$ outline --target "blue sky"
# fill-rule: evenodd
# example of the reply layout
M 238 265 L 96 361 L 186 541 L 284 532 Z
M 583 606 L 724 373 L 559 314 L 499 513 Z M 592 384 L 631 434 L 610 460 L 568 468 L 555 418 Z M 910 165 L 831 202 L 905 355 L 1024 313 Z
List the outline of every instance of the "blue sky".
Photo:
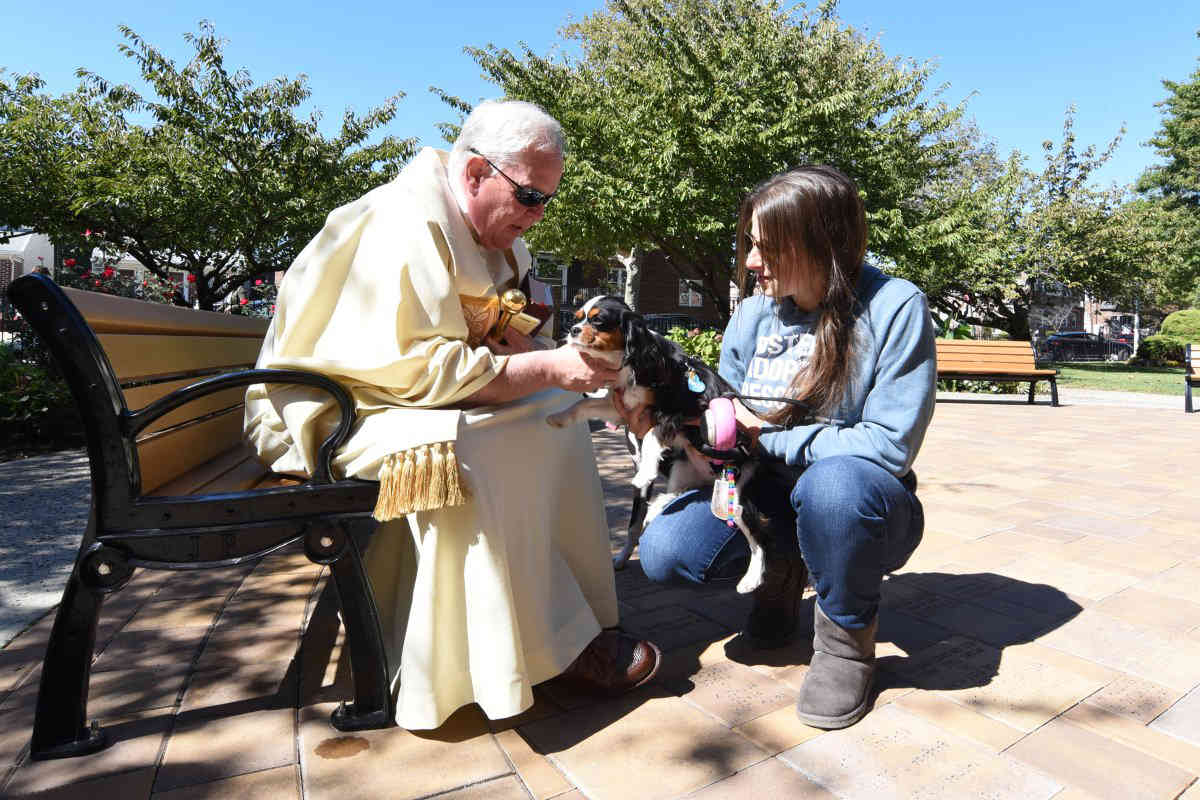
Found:
M 303 0 L 228 0 L 139 2 L 58 0 L 47 4 L 7 2 L 0 9 L 0 65 L 14 72 L 38 72 L 56 93 L 75 86 L 74 68 L 83 66 L 115 82 L 133 82 L 137 74 L 117 50 L 119 24 L 127 24 L 181 63 L 191 53 L 181 36 L 207 18 L 228 41 L 226 64 L 246 67 L 258 83 L 281 74 L 307 73 L 315 100 L 333 131 L 346 106 L 362 112 L 400 90 L 407 94 L 388 133 L 419 137 L 424 144 L 441 144 L 435 122 L 455 119 L 453 113 L 426 90 L 431 84 L 472 101 L 497 94 L 462 48 L 490 43 L 515 49 L 522 40 L 543 55 L 557 40 L 557 31 L 569 15 L 580 18 L 601 6 L 594 0 L 535 0 L 510 4 L 472 0 L 445 0 L 439 3 L 384 3 L 373 0 L 344 4 Z M 1039 166 L 1042 140 L 1060 137 L 1064 111 L 1070 103 L 1077 106 L 1076 133 L 1080 144 L 1106 145 L 1124 123 L 1128 131 L 1112 162 L 1098 176 L 1103 183 L 1131 181 L 1157 157 L 1144 143 L 1159 127 L 1161 116 L 1154 104 L 1166 95 L 1160 79 L 1186 80 L 1196 68 L 1200 54 L 1200 8 L 1194 0 L 1113 1 L 1017 0 L 995 3 L 941 0 L 843 0 L 838 11 L 843 21 L 880 40 L 887 54 L 937 62 L 936 80 L 950 84 L 944 99 L 957 103 L 972 94 L 966 109 L 1003 152 L 1022 150 Z

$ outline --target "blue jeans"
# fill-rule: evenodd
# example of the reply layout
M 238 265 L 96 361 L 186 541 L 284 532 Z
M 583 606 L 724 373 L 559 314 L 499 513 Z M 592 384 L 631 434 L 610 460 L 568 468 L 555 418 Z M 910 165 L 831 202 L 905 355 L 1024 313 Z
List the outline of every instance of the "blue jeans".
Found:
M 863 629 L 877 614 L 882 576 L 903 566 L 921 540 L 924 527 L 923 507 L 908 485 L 877 464 L 856 456 L 822 458 L 805 469 L 788 492 L 788 485 L 766 479 L 753 481 L 746 497 L 771 518 L 774 553 L 801 551 L 822 611 L 843 629 Z M 710 510 L 711 487 L 687 492 L 672 502 L 648 525 L 639 542 L 640 563 L 649 579 L 660 582 L 705 583 L 739 579 L 748 562 L 749 549 L 741 533 L 715 517 Z

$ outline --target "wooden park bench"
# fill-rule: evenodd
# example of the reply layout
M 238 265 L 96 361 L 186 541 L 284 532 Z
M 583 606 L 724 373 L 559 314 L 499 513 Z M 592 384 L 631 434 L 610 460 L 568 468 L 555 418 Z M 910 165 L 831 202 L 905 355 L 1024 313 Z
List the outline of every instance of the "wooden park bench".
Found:
M 53 626 L 43 664 L 31 745 L 32 759 L 85 755 L 107 746 L 106 732 L 87 721 L 87 697 L 100 608 L 105 597 L 126 585 L 136 568 L 180 571 L 234 567 L 301 540 L 308 559 L 331 567 L 353 664 L 354 700 L 335 709 L 331 724 L 344 731 L 384 727 L 393 722 L 389 676 L 377 610 L 348 521 L 371 515 L 378 492 L 378 483 L 333 479 L 329 460 L 354 423 L 354 406 L 348 394 L 332 380 L 312 373 L 253 369 L 267 325 L 265 320 L 213 313 L 57 287 L 48 277 L 34 274 L 16 279 L 9 287 L 10 300 L 38 334 L 67 380 L 85 429 L 91 476 L 91 514 Z M 308 480 L 272 475 L 255 458 L 242 440 L 243 395 L 247 385 L 266 382 L 305 384 L 329 392 L 341 407 L 341 422 L 320 448 L 316 475 Z
M 1059 401 L 1056 380 L 1059 371 L 1052 369 L 1037 369 L 1031 342 L 1025 341 L 997 340 L 936 339 L 937 379 L 970 380 L 985 380 L 1029 382 L 1028 403 L 1034 403 L 1035 388 L 1038 381 L 1048 381 L 1051 389 L 1051 406 L 1059 406 Z
M 1192 386 L 1200 386 L 1200 343 L 1185 344 L 1184 376 L 1185 388 L 1185 413 L 1190 413 L 1194 411 L 1192 395 Z

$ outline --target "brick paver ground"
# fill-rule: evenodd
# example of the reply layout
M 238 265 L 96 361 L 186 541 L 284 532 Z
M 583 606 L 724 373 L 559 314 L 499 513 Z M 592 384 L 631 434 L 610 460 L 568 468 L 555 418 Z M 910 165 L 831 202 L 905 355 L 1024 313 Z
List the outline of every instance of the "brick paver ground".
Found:
M 325 573 L 295 552 L 274 555 L 251 569 L 196 575 L 141 573 L 104 608 L 89 712 L 109 729 L 116 742 L 102 754 L 29 764 L 27 746 L 42 651 L 51 619 L 47 616 L 0 651 L 0 765 L 5 797 L 190 799 L 197 798 L 559 798 L 963 798 L 1200 798 L 1200 416 L 1177 409 L 941 401 L 917 466 L 927 518 L 925 540 L 905 569 L 886 581 L 878 649 L 880 677 L 872 714 L 849 730 L 823 733 L 798 723 L 791 708 L 812 651 L 805 639 L 784 651 L 755 652 L 736 635 L 748 603 L 730 590 L 691 591 L 650 585 L 635 562 L 617 576 L 624 626 L 656 639 L 667 654 L 655 683 L 617 700 L 597 701 L 551 683 L 536 688 L 536 706 L 517 719 L 488 721 L 472 706 L 463 709 L 438 731 L 414 733 L 395 729 L 343 736 L 328 726 L 328 713 L 347 692 L 335 610 L 325 593 Z M 628 462 L 617 435 L 596 434 L 615 546 L 628 514 Z

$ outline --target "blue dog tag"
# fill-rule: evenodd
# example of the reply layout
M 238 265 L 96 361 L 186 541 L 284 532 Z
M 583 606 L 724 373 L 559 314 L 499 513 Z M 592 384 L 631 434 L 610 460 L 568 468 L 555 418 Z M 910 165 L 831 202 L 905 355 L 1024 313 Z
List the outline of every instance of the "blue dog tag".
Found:
M 705 389 L 704 383 L 694 370 L 689 370 L 687 374 L 687 383 L 689 390 L 695 393 L 703 393 Z

